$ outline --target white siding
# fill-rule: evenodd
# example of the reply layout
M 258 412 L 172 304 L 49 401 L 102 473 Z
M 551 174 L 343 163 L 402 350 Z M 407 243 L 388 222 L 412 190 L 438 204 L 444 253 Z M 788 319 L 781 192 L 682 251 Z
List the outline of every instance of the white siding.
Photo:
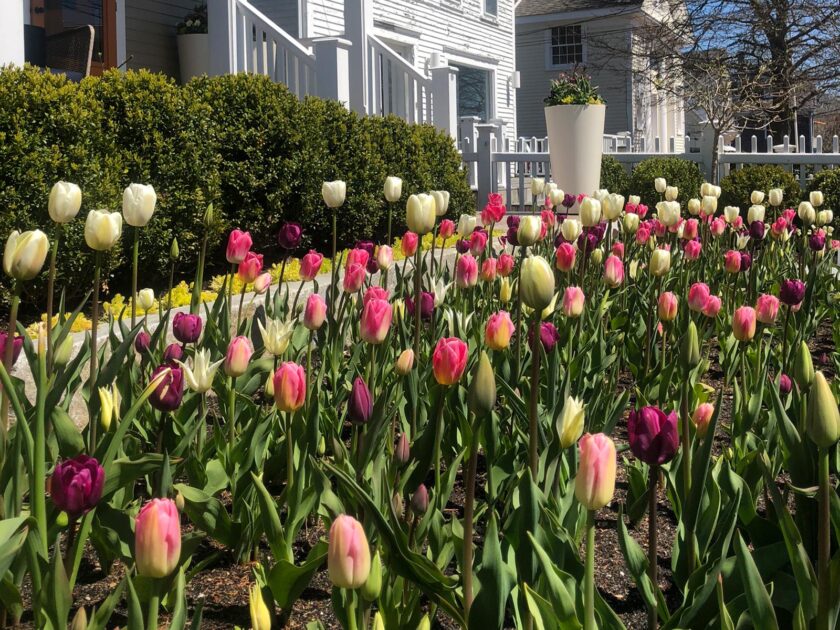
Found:
M 634 16 L 626 15 L 598 18 L 588 18 L 583 22 L 584 56 L 583 66 L 607 104 L 605 126 L 605 133 L 617 133 L 633 130 L 633 105 L 631 98 L 632 74 L 631 70 L 630 37 Z M 552 68 L 547 51 L 552 27 L 576 22 L 572 21 L 554 20 L 550 21 L 526 21 L 517 25 L 517 65 L 521 78 L 521 87 L 518 92 L 517 117 L 520 135 L 542 137 L 546 135 L 543 100 L 549 93 L 551 80 L 561 72 L 572 68 Z
M 196 6 L 196 0 L 125 0 L 126 10 L 125 20 L 126 46 L 126 56 L 132 58 L 125 66 L 130 69 L 146 69 L 156 72 L 161 72 L 179 79 L 179 70 L 176 37 L 176 26 Z

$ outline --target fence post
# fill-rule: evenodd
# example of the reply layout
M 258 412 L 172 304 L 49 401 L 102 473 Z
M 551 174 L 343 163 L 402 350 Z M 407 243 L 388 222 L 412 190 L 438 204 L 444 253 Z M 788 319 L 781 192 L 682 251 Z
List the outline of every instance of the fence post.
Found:
M 475 125 L 478 132 L 478 137 L 475 148 L 476 152 L 477 176 L 477 210 L 481 210 L 486 202 L 489 194 L 493 192 L 493 182 L 494 172 L 492 157 L 492 138 L 497 126 L 491 123 L 483 123 Z
M 353 111 L 363 115 L 368 113 L 368 101 L 370 76 L 368 34 L 373 32 L 373 17 L 372 0 L 344 0 L 345 38 L 351 42 L 351 47 L 349 53 L 349 101 L 350 107 Z
M 327 99 L 336 100 L 342 103 L 349 108 L 350 94 L 349 69 L 349 53 L 351 46 L 351 41 L 337 37 L 325 37 L 314 40 L 316 91 L 317 96 Z
M 208 39 L 214 44 L 210 47 L 209 72 L 210 76 L 216 76 L 235 73 L 237 69 L 237 48 L 235 24 L 236 9 L 235 0 L 209 0 L 207 7 L 208 13 Z
M 436 127 L 457 139 L 458 129 L 457 102 L 457 68 L 449 66 L 445 60 L 441 60 L 440 65 L 430 68 L 431 76 L 432 104 L 433 108 L 432 117 Z
M 460 118 L 459 133 L 457 140 L 456 145 L 462 152 L 476 152 L 476 131 L 475 126 L 479 122 L 479 118 L 475 116 L 464 116 Z M 472 187 L 477 187 L 477 163 L 471 160 L 465 163 L 465 167 L 467 171 L 468 184 Z

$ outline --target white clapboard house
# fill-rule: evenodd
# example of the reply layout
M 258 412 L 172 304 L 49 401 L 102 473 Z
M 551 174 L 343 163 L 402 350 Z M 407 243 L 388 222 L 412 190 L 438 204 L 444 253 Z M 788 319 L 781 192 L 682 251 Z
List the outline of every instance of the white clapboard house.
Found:
M 263 73 L 286 85 L 299 96 L 314 95 L 338 99 L 357 112 L 377 115 L 393 113 L 412 122 L 433 123 L 456 137 L 461 116 L 503 122 L 506 136 L 515 137 L 517 77 L 515 71 L 514 0 L 207 0 L 208 34 L 202 69 L 212 75 L 239 72 Z M 182 79 L 176 28 L 201 0 L 1 0 L 0 5 L 0 65 L 30 63 L 77 76 L 100 73 L 106 68 L 149 69 Z

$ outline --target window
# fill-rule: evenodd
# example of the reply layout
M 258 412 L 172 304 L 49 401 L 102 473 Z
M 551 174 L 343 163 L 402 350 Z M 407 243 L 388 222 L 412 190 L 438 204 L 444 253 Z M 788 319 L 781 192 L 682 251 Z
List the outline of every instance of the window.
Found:
M 582 29 L 580 25 L 569 25 L 567 26 L 560 26 L 551 28 L 549 57 L 551 66 L 557 66 L 574 65 L 583 62 L 583 48 Z
M 484 15 L 496 17 L 498 14 L 498 0 L 484 0 Z
M 491 80 L 492 75 L 490 71 L 468 66 L 456 66 L 458 70 L 457 79 L 457 94 L 458 116 L 477 116 L 481 121 L 485 121 L 492 117 L 491 103 L 492 99 Z

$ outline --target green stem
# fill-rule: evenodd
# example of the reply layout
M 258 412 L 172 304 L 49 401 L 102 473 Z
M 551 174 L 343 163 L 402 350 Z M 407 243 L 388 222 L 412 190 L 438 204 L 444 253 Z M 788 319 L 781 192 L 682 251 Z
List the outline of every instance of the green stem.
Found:
M 355 593 L 351 591 L 349 594 L 346 612 L 348 623 L 348 630 L 358 630 L 357 611 Z
M 238 334 L 239 327 L 241 323 L 241 320 L 243 308 L 244 298 L 246 291 L 246 285 L 243 281 L 243 285 L 240 293 L 240 297 L 239 304 L 237 312 L 237 318 L 236 331 Z
M 13 361 L 13 353 L 14 341 L 17 324 L 17 316 L 20 302 L 21 286 L 20 282 L 15 280 L 10 308 L 9 321 L 7 331 L 7 337 L 3 359 L 3 364 L 7 373 L 11 373 Z M 2 428 L 2 434 L 3 444 L 0 444 L 3 448 L 1 453 L 5 453 L 5 441 L 10 427 L 9 416 L 9 406 L 10 400 L 8 396 L 3 393 L 0 415 L 0 424 Z
M 691 487 L 692 454 L 690 436 L 690 427 L 689 402 L 690 386 L 688 374 L 685 374 L 682 390 L 680 415 L 682 424 L 681 429 L 682 463 L 683 485 L 683 495 L 687 501 L 690 495 Z M 687 557 L 688 576 L 694 571 L 695 564 L 694 526 L 685 522 L 685 533 Z
M 228 320 L 227 325 L 229 326 L 231 322 L 232 314 L 232 306 L 233 286 L 235 273 L 236 269 L 236 265 L 232 263 L 230 273 L 229 275 L 227 303 L 227 310 Z
M 332 237 L 331 282 L 328 294 L 328 319 L 332 324 L 333 320 L 334 309 L 333 305 L 336 299 L 337 293 L 337 289 L 338 267 L 339 263 L 337 260 L 337 210 L 333 209 L 332 214 Z
M 236 400 L 235 379 L 232 377 L 228 377 L 228 411 L 229 415 L 228 424 L 228 434 L 229 446 L 233 446 L 235 439 L 235 408 Z
M 449 389 L 443 389 L 441 393 L 436 412 L 436 424 L 434 438 L 434 459 L 435 471 L 434 469 L 435 483 L 434 489 L 435 495 L 435 501 L 438 502 L 441 497 L 441 445 L 443 434 L 443 419 L 444 401 Z M 440 509 L 443 509 L 441 504 Z
M 158 618 L 160 598 L 157 581 L 153 580 L 152 582 L 150 598 L 148 604 L 148 612 L 147 617 L 146 630 L 157 630 L 158 624 Z
M 595 591 L 594 580 L 595 537 L 594 516 L 594 511 L 589 510 L 587 518 L 586 541 L 585 576 L 585 584 L 584 601 L 585 609 L 584 630 L 597 630 L 595 619 L 594 604 Z
M 90 364 L 89 393 L 89 449 L 90 454 L 95 451 L 98 425 L 91 412 L 97 390 L 98 372 L 98 341 L 97 337 L 99 317 L 99 293 L 102 259 L 102 253 L 98 251 L 95 254 L 95 262 L 92 304 L 92 314 L 91 318 L 92 324 L 90 344 L 91 352 Z
M 201 300 L 201 294 L 203 283 L 203 279 L 205 263 L 207 244 L 208 239 L 206 231 L 203 238 L 198 262 L 198 266 L 191 299 L 190 309 L 190 313 L 194 315 L 198 313 Z
M 48 280 L 47 297 L 47 361 L 48 371 L 51 370 L 53 353 L 52 344 L 53 313 L 54 305 L 54 289 L 56 274 L 57 253 L 63 231 L 62 224 L 58 224 L 56 230 L 55 238 L 52 244 L 50 258 L 50 264 Z
M 648 490 L 649 494 L 648 501 L 649 520 L 648 527 L 648 573 L 655 595 L 658 591 L 657 570 L 657 495 L 659 472 L 659 466 L 651 466 L 649 472 L 649 479 Z M 648 626 L 649 630 L 656 630 L 658 620 L 656 606 L 649 607 L 648 614 Z
M 473 528 L 475 486 L 477 470 L 478 450 L 478 441 L 477 437 L 479 428 L 478 421 L 474 424 L 472 448 L 468 465 L 466 480 L 465 496 L 463 571 L 464 613 L 464 617 L 468 620 L 473 598 Z
M 139 227 L 134 227 L 132 231 L 133 233 L 132 275 L 132 290 L 131 313 L 131 327 L 134 328 L 136 324 L 136 315 L 137 287 L 138 262 L 139 258 Z
M 539 330 L 540 324 L 540 314 L 535 311 L 532 322 L 531 333 L 533 339 L 532 346 L 532 357 L 530 381 L 529 408 L 529 460 L 532 478 L 535 484 L 538 478 L 539 459 L 538 450 L 538 416 L 540 359 L 541 355 Z
M 46 486 L 46 424 L 45 411 L 48 385 L 45 348 L 39 348 L 37 359 L 38 365 L 38 378 L 36 398 L 36 411 L 34 436 L 33 471 L 33 477 L 31 495 L 34 515 L 37 523 L 43 549 L 48 549 L 48 532 L 46 502 L 44 490 Z M 95 421 L 91 418 L 91 424 L 96 425 Z
M 818 493 L 819 513 L 818 546 L 818 568 L 817 572 L 818 584 L 818 593 L 817 630 L 829 630 L 830 609 L 834 599 L 831 592 L 830 566 L 831 552 L 830 488 L 829 465 L 829 449 L 820 447 L 818 455 L 819 483 Z
M 291 500 L 290 497 L 289 491 L 292 487 L 294 482 L 294 443 L 292 437 L 292 414 L 287 412 L 286 414 L 285 433 L 287 464 L 287 486 L 286 491 L 287 500 Z

